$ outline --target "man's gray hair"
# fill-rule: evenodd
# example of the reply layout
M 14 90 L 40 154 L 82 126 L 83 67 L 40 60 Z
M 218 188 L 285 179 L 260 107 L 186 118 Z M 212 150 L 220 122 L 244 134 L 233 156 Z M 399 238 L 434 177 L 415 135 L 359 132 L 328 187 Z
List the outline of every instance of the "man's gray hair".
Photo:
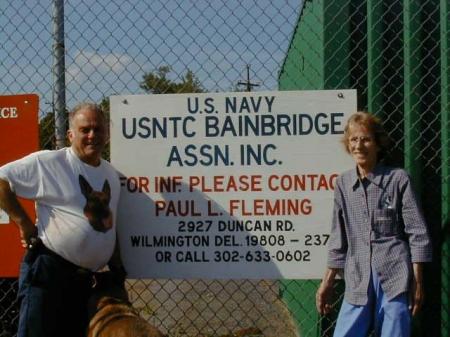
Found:
M 69 112 L 69 127 L 70 129 L 73 125 L 73 121 L 78 112 L 84 109 L 90 110 L 95 112 L 100 115 L 103 119 L 106 124 L 106 119 L 105 114 L 101 107 L 97 104 L 90 102 L 83 102 L 78 104 Z

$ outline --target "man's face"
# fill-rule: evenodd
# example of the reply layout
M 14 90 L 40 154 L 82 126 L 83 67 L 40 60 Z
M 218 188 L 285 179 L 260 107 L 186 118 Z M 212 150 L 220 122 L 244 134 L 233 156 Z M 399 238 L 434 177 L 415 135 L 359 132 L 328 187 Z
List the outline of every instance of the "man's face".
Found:
M 101 153 L 105 145 L 107 137 L 107 132 L 105 122 L 100 114 L 88 108 L 84 108 L 77 112 L 72 121 L 72 125 L 68 132 L 68 138 L 74 151 L 82 161 L 90 165 L 95 166 L 100 164 Z

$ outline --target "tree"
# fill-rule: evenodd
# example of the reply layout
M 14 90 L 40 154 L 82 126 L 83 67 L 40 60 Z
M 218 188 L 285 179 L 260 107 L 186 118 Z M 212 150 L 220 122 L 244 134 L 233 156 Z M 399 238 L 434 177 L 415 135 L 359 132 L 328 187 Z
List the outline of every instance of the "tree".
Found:
M 39 120 L 39 144 L 41 150 L 51 150 L 56 148 L 55 122 L 55 114 L 53 111 L 48 113 Z M 64 115 L 64 126 L 65 130 L 69 130 L 69 121 L 68 117 L 69 113 L 66 108 Z M 65 146 L 69 146 L 71 144 L 65 135 Z
M 168 78 L 171 68 L 170 66 L 162 66 L 153 72 L 150 72 L 143 75 L 143 81 L 140 83 L 140 87 L 148 93 L 157 94 L 180 93 L 202 93 L 204 90 L 200 82 L 193 72 L 188 69 L 185 75 L 177 82 Z M 55 128 L 54 113 L 50 112 L 39 121 L 40 143 L 40 149 L 55 149 L 55 137 L 54 132 Z M 104 97 L 99 104 L 105 113 L 106 120 L 109 120 L 110 107 L 109 98 Z M 110 154 L 109 141 L 103 153 L 103 157 L 109 159 Z
M 55 128 L 54 113 L 49 111 L 39 122 L 39 141 L 40 149 L 45 150 L 43 149 L 49 150 L 54 149 L 56 144 L 55 137 Z
M 48 112 L 44 117 L 39 120 L 39 141 L 40 149 L 44 150 L 48 150 L 55 149 L 56 147 L 55 124 L 54 112 Z M 67 131 L 69 125 L 68 120 L 68 113 L 66 110 L 65 117 L 66 115 L 65 124 L 65 128 Z M 65 140 L 66 146 L 69 145 L 68 139 Z
M 154 94 L 161 94 L 184 93 L 200 93 L 205 92 L 200 82 L 191 70 L 188 69 L 186 73 L 179 82 L 175 82 L 167 77 L 171 70 L 171 66 L 162 66 L 153 72 L 150 72 L 143 75 L 143 80 L 140 84 L 140 88 L 144 89 L 146 92 Z
M 110 127 L 109 122 L 110 124 L 110 102 L 109 97 L 104 97 L 100 103 L 99 104 L 100 107 L 104 113 L 105 117 L 105 121 L 106 119 L 108 126 L 107 124 L 108 131 Z M 106 145 L 103 151 L 102 152 L 102 157 L 107 160 L 110 161 L 110 136 L 108 132 L 108 139 L 106 143 Z

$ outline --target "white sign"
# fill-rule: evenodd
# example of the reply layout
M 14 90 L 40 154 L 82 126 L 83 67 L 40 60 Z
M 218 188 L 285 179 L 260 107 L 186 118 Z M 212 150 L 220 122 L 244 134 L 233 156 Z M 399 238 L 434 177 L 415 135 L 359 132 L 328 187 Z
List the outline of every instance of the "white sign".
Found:
M 333 206 L 333 190 L 337 175 L 353 165 L 340 142 L 349 113 L 356 111 L 356 91 L 352 90 L 326 91 L 294 91 L 239 93 L 111 96 L 111 156 L 113 165 L 121 172 L 122 197 L 118 216 L 119 236 L 124 262 L 130 278 L 215 278 L 219 279 L 244 278 L 300 279 L 321 278 L 325 268 L 326 250 Z
M 9 217 L 5 211 L 0 208 L 0 224 L 9 224 L 10 222 Z

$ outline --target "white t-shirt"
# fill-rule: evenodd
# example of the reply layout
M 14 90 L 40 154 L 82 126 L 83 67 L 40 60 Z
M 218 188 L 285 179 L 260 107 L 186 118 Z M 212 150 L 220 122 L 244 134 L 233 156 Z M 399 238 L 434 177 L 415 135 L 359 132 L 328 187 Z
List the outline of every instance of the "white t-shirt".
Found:
M 120 185 L 118 173 L 107 161 L 101 159 L 101 164 L 96 168 L 83 162 L 76 156 L 71 148 L 65 148 L 60 150 L 35 152 L 23 158 L 0 167 L 0 178 L 8 181 L 13 191 L 20 197 L 35 200 L 36 204 L 38 235 L 47 247 L 69 261 L 77 265 L 94 271 L 104 267 L 109 260 L 114 249 L 116 234 L 116 213 L 120 190 Z M 95 229 L 90 223 L 85 215 L 88 193 L 82 191 L 80 174 L 87 181 L 88 190 L 92 189 L 97 196 L 103 196 L 105 205 L 109 199 L 109 226 L 101 230 Z M 88 206 L 87 212 L 104 215 L 105 211 L 101 206 L 95 206 L 97 202 L 93 200 L 94 207 Z M 108 191 L 107 184 L 110 190 L 110 198 L 108 198 Z

